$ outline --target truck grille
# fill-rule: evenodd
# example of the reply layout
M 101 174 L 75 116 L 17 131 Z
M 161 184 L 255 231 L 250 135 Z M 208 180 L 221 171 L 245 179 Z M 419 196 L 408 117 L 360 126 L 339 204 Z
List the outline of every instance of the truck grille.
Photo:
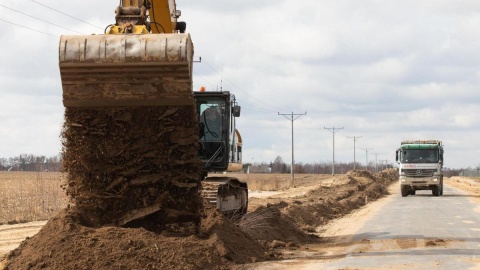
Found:
M 436 171 L 436 169 L 403 169 L 402 172 L 404 172 L 407 177 L 411 177 L 415 178 L 416 177 L 420 178 L 421 177 L 432 177 Z

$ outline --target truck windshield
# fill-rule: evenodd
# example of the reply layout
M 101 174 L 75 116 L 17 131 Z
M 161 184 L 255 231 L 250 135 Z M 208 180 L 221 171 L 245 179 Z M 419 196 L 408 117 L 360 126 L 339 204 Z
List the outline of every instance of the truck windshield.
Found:
M 404 163 L 438 163 L 439 161 L 438 150 L 434 149 L 407 149 L 409 150 L 404 150 L 402 151 L 401 162 Z

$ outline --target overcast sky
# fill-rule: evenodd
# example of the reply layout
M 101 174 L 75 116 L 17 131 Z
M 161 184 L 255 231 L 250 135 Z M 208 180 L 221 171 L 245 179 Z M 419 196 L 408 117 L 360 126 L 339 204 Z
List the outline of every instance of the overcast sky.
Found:
M 395 160 L 395 150 L 404 139 L 439 139 L 445 143 L 445 166 L 450 168 L 477 167 L 480 162 L 480 90 L 480 2 L 476 0 L 424 0 L 420 1 L 372 0 L 355 1 L 351 0 L 245 0 L 178 0 L 177 5 L 195 44 L 195 58 L 201 57 L 203 62 L 194 64 L 194 89 L 204 86 L 209 90 L 224 89 L 234 93 L 242 107 L 242 114 L 237 124 L 244 141 L 244 162 L 271 162 L 279 155 L 288 164 L 291 159 L 291 122 L 280 114 L 304 114 L 294 121 L 295 161 L 304 163 L 332 161 L 332 133 L 324 128 L 345 128 L 335 133 L 335 161 L 340 162 L 353 162 L 354 137 L 361 137 L 356 142 L 356 161 L 365 164 L 366 149 L 370 149 L 368 159 L 387 160 L 392 164 Z M 42 0 L 0 1 L 0 95 L 0 158 L 28 154 L 52 156 L 61 152 L 60 132 L 63 122 L 62 92 L 58 66 L 58 44 L 60 35 L 102 33 L 106 26 L 114 22 L 114 12 L 119 0 L 74 0 L 64 1 Z

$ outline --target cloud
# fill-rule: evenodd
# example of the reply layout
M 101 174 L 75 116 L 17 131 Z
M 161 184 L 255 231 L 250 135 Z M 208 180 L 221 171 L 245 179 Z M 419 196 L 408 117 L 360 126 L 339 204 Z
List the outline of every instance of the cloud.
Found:
M 194 64 L 194 87 L 206 86 L 208 90 L 224 89 L 235 94 L 242 108 L 242 117 L 237 121 L 244 140 L 244 159 L 269 162 L 280 156 L 289 164 L 291 153 L 291 123 L 277 113 L 308 113 L 294 122 L 295 158 L 298 162 L 328 161 L 332 159 L 332 134 L 323 127 L 345 127 L 336 136 L 336 160 L 353 162 L 353 142 L 346 136 L 362 136 L 356 147 L 371 148 L 383 159 L 393 160 L 395 150 L 403 139 L 434 138 L 443 140 L 446 145 L 446 167 L 476 166 L 479 162 L 475 151 L 480 145 L 475 139 L 480 131 L 478 119 L 480 98 L 477 90 L 480 80 L 479 61 L 480 36 L 476 33 L 480 20 L 476 13 L 480 5 L 477 1 L 465 0 L 386 1 L 382 0 L 352 1 L 285 0 L 241 1 L 226 0 L 180 1 L 176 2 L 194 42 L 196 58 L 202 56 L 202 62 Z M 107 25 L 114 22 L 114 11 L 119 1 L 59 1 L 47 0 L 40 2 L 74 17 L 66 16 L 31 1 L 14 1 L 4 5 L 61 26 L 55 26 L 0 7 L 2 20 L 29 27 L 35 31 L 0 21 L 0 38 L 2 42 L 0 74 L 0 133 L 2 141 L 8 141 L 8 147 L 3 143 L 0 156 L 13 156 L 21 153 L 56 154 L 61 147 L 59 136 L 63 117 L 62 94 L 58 66 L 58 41 L 61 34 L 101 33 Z M 362 160 L 364 155 L 357 151 L 357 160 Z

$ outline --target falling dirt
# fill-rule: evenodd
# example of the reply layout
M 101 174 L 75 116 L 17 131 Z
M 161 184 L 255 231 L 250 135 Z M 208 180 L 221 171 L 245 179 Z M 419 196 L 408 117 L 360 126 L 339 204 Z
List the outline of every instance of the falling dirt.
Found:
M 66 108 L 63 134 L 63 163 L 67 176 L 66 190 L 72 199 L 81 224 L 93 227 L 107 225 L 138 225 L 130 222 L 147 213 L 156 213 L 151 223 L 160 227 L 151 230 L 161 230 L 169 210 L 196 215 L 200 213 L 201 199 L 198 192 L 201 178 L 201 164 L 197 158 L 198 130 L 193 103 L 192 106 L 174 107 L 109 107 L 87 108 Z
M 8 254 L 5 269 L 201 269 L 230 269 L 240 265 L 255 262 L 288 258 L 289 254 L 299 250 L 303 246 L 311 244 L 325 243 L 325 239 L 316 235 L 316 228 L 331 220 L 342 216 L 388 193 L 387 187 L 398 178 L 396 170 L 389 170 L 375 175 L 361 171 L 354 171 L 333 177 L 319 176 L 316 182 L 314 176 L 305 182 L 299 181 L 298 186 L 304 189 L 300 195 L 259 198 L 251 198 L 252 210 L 240 220 L 228 220 L 211 207 L 204 208 L 201 230 L 198 234 L 190 223 L 167 226 L 162 232 L 156 232 L 142 228 L 124 228 L 106 225 L 97 227 L 87 226 L 81 222 L 81 216 L 75 208 L 66 209 L 50 221 L 34 236 L 26 240 L 15 250 Z

